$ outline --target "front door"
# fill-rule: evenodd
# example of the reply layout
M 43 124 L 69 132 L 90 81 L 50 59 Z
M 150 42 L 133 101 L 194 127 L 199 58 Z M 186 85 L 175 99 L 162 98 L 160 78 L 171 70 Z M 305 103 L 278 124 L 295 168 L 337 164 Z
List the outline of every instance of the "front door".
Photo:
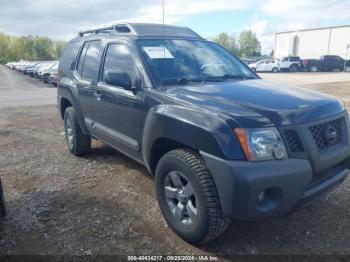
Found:
M 97 137 L 119 150 L 132 157 L 141 161 L 142 157 L 140 148 L 142 139 L 142 134 L 144 119 L 143 94 L 142 89 L 125 88 L 115 85 L 107 84 L 106 78 L 109 73 L 128 73 L 133 87 L 141 82 L 140 71 L 137 65 L 135 56 L 131 47 L 126 43 L 109 43 L 106 47 L 103 65 L 100 80 L 96 88 L 96 97 L 94 105 L 95 114 L 93 130 Z

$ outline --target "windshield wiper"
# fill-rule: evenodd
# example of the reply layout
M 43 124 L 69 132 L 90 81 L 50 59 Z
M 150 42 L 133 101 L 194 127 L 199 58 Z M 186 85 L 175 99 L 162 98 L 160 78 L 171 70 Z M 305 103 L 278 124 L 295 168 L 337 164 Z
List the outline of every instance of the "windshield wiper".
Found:
M 223 81 L 231 79 L 237 79 L 241 80 L 254 79 L 254 77 L 252 77 L 244 75 L 238 75 L 228 74 L 224 74 L 226 75 L 218 76 L 211 76 L 206 78 L 205 80 L 208 81 Z
M 201 83 L 205 81 L 207 79 L 201 78 L 191 78 L 185 77 L 181 77 L 177 79 L 176 82 L 176 83 L 181 84 L 196 83 Z
M 173 79 L 169 79 L 161 81 L 161 83 L 162 85 L 167 84 L 171 84 L 180 85 L 192 83 L 204 83 L 205 81 L 205 79 L 203 78 L 196 78 L 180 77 L 181 78 Z

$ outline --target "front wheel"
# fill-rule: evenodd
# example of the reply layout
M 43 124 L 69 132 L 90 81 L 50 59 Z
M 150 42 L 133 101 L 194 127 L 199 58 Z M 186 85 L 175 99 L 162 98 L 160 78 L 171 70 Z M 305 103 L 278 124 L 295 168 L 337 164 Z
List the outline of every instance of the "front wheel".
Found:
M 218 194 L 214 181 L 206 167 L 204 162 L 198 154 L 192 151 L 184 149 L 178 149 L 169 152 L 162 157 L 157 166 L 155 179 L 157 196 L 160 208 L 166 221 L 173 230 L 181 237 L 188 242 L 193 244 L 204 243 L 216 238 L 225 230 L 228 224 L 228 220 L 223 217 L 222 211 Z
M 273 73 L 277 73 L 279 71 L 277 67 L 274 67 L 272 70 Z

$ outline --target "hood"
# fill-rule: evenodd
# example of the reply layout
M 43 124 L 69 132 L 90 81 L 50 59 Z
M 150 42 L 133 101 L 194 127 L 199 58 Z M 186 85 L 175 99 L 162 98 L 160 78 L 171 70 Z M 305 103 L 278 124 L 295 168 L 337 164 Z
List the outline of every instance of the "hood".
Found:
M 279 126 L 304 123 L 317 120 L 343 112 L 345 110 L 342 104 L 334 97 L 318 92 L 302 88 L 259 79 L 254 80 L 236 81 L 231 81 L 183 86 L 179 86 L 169 87 L 166 92 L 168 96 L 184 103 L 189 103 L 210 110 L 214 110 L 230 116 L 240 125 L 244 127 Z

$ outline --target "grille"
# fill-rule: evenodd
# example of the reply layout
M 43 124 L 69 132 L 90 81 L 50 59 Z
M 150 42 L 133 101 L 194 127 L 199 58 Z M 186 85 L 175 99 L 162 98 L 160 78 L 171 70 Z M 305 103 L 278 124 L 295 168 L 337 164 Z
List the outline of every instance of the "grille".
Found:
M 337 119 L 332 121 L 312 126 L 309 128 L 311 132 L 315 142 L 320 152 L 334 145 L 336 145 L 342 142 L 342 140 L 341 119 Z
M 286 130 L 285 129 L 284 134 L 289 150 L 293 153 L 297 153 L 304 152 L 304 149 L 298 136 L 295 130 L 289 129 L 291 130 Z

